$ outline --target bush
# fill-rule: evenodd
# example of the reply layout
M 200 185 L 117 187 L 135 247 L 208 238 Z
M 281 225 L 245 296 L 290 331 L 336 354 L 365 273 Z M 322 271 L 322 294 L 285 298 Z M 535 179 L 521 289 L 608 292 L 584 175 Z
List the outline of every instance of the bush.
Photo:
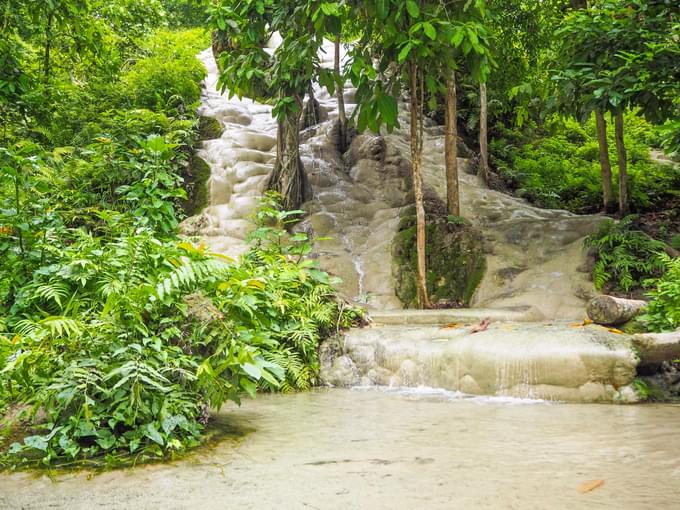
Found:
M 638 229 L 636 216 L 631 215 L 618 222 L 608 222 L 602 225 L 599 232 L 586 238 L 583 245 L 592 249 L 597 260 L 592 272 L 593 280 L 597 289 L 601 289 L 608 283 L 613 290 L 626 292 L 643 287 L 649 278 L 658 278 L 663 272 L 665 267 L 660 256 L 664 254 L 665 244 L 650 237 Z
M 663 331 L 670 331 L 680 327 L 680 257 L 672 258 L 665 254 L 659 256 L 665 267 L 666 271 L 663 277 L 656 281 L 652 282 L 655 287 L 647 296 L 651 299 L 646 312 L 638 319 L 643 322 L 650 331 L 660 332 Z
M 150 230 L 116 232 L 121 223 L 114 213 L 106 235 L 96 237 L 79 229 L 62 232 L 68 237 L 57 261 L 37 268 L 17 296 L 8 319 L 12 346 L 5 345 L 4 372 L 0 394 L 11 404 L 29 406 L 19 417 L 26 419 L 32 433 L 10 447 L 5 463 L 61 463 L 96 458 L 108 463 L 127 460 L 131 454 L 145 458 L 162 457 L 198 444 L 210 408 L 218 409 L 227 401 L 239 402 L 243 394 L 254 396 L 258 387 L 278 390 L 305 389 L 315 382 L 318 365 L 317 350 L 320 337 L 350 324 L 359 314 L 336 299 L 329 276 L 318 269 L 316 262 L 304 258 L 311 248 L 305 234 L 288 235 L 281 227 L 296 214 L 280 211 L 270 196 L 260 212 L 261 227 L 253 233 L 254 247 L 237 263 L 225 261 L 187 243 L 165 242 L 155 238 Z M 38 409 L 47 417 L 36 421 Z
M 122 86 L 127 90 L 130 103 L 133 107 L 154 110 L 167 110 L 178 109 L 186 112 L 195 108 L 200 97 L 200 88 L 198 84 L 205 75 L 205 69 L 200 62 L 196 61 L 189 64 L 182 61 L 167 61 L 162 57 L 155 57 L 141 60 L 122 76 Z
M 594 120 L 590 120 L 583 126 L 570 119 L 553 118 L 531 136 L 527 133 L 514 132 L 502 126 L 496 126 L 495 136 L 490 143 L 490 151 L 494 165 L 499 173 L 516 193 L 541 207 L 566 209 L 578 213 L 595 213 L 602 209 L 602 191 L 599 161 L 599 151 Z M 630 205 L 632 212 L 639 213 L 661 209 L 677 198 L 677 190 L 680 186 L 680 167 L 659 164 L 650 160 L 650 145 L 659 143 L 659 137 L 649 124 L 635 114 L 629 112 L 625 117 L 625 140 L 629 165 Z M 613 129 L 609 129 L 610 158 L 616 180 L 616 155 Z

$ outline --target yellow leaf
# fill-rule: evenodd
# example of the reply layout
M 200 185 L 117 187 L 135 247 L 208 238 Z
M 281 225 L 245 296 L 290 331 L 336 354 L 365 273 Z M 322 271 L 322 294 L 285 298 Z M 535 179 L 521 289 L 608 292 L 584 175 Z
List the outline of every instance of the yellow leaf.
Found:
M 257 288 L 263 290 L 265 289 L 265 284 L 261 281 L 256 279 L 252 279 L 248 281 L 248 285 L 251 287 Z
M 458 323 L 453 322 L 444 325 L 440 328 L 445 329 L 456 329 L 462 327 L 462 325 Z
M 625 333 L 620 330 L 615 328 L 609 328 L 608 331 L 615 334 L 623 334 Z
M 582 483 L 576 489 L 582 494 L 584 494 L 592 491 L 604 485 L 604 480 L 593 480 Z
M 12 338 L 11 343 L 14 345 L 16 345 L 21 338 L 19 335 L 16 335 Z
M 215 257 L 231 263 L 235 263 L 235 259 L 229 256 L 219 253 L 212 252 L 211 255 Z

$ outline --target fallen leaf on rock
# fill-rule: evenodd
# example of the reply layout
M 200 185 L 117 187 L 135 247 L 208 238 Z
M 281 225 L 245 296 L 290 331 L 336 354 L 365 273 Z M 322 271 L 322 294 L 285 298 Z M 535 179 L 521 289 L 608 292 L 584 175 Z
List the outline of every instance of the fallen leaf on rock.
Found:
M 449 323 L 442 326 L 442 329 L 456 329 L 462 327 L 462 325 L 458 323 L 452 322 L 453 323 Z
M 490 320 L 491 319 L 487 318 L 482 320 L 479 324 L 475 326 L 471 329 L 471 333 L 475 333 L 485 331 L 487 330 L 490 324 Z
M 593 321 L 588 319 L 586 319 L 582 322 L 578 323 L 569 324 L 569 327 L 575 328 L 588 326 L 589 325 L 593 324 Z
M 592 491 L 604 485 L 604 480 L 593 480 L 582 483 L 576 489 L 582 494 L 584 494 Z
M 624 332 L 618 329 L 614 328 L 609 328 L 608 331 L 612 333 L 619 334 L 624 334 Z

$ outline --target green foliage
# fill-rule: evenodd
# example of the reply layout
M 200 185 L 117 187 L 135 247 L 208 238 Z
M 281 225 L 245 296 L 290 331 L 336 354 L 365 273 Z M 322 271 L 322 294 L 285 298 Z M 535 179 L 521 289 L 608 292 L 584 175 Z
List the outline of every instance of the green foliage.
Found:
M 206 74 L 205 66 L 193 56 L 208 45 L 204 32 L 197 29 L 176 34 L 165 32 L 159 32 L 144 45 L 151 54 L 146 58 L 139 60 L 121 76 L 121 87 L 132 107 L 164 111 L 178 110 L 183 112 L 195 109 L 200 98 L 200 83 Z M 187 39 L 180 42 L 180 37 Z
M 54 247 L 50 263 L 36 267 L 27 283 L 17 293 L 9 313 L 7 337 L 13 340 L 2 344 L 3 365 L 0 393 L 7 402 L 29 406 L 20 418 L 27 420 L 32 434 L 12 445 L 4 463 L 62 463 L 97 457 L 108 463 L 129 457 L 155 458 L 186 449 L 198 443 L 209 408 L 219 409 L 226 401 L 240 402 L 242 393 L 254 396 L 258 387 L 283 390 L 306 389 L 315 382 L 318 366 L 317 349 L 320 338 L 349 324 L 359 316 L 357 310 L 347 309 L 335 297 L 330 276 L 319 270 L 316 262 L 305 258 L 312 246 L 304 234 L 289 235 L 281 228 L 300 212 L 281 212 L 271 196 L 259 212 L 260 227 L 253 233 L 254 247 L 237 263 L 221 260 L 185 242 L 161 241 L 148 229 L 130 230 L 114 213 L 95 235 L 80 229 L 61 230 L 63 246 Z M 44 420 L 36 420 L 38 410 L 47 414 Z
M 594 120 L 590 119 L 583 125 L 571 119 L 552 118 L 539 128 L 530 123 L 524 126 L 521 131 L 498 124 L 493 131 L 495 135 L 490 142 L 492 161 L 497 171 L 517 194 L 542 207 L 566 209 L 578 213 L 594 213 L 601 209 L 602 186 L 599 163 L 599 151 Z M 628 160 L 630 204 L 631 210 L 636 213 L 659 210 L 672 204 L 678 197 L 677 191 L 680 187 L 680 167 L 661 164 L 651 161 L 649 147 L 657 142 L 657 135 L 652 127 L 643 119 L 629 111 L 624 117 Z M 613 132 L 609 134 L 610 157 L 615 160 L 616 156 Z
M 294 213 L 281 212 L 272 197 L 260 213 L 261 227 L 254 233 L 255 247 L 239 262 L 222 259 L 177 239 L 178 206 L 185 197 L 182 182 L 198 132 L 194 111 L 206 70 L 194 56 L 210 43 L 202 30 L 148 33 L 160 4 L 154 0 L 138 2 L 117 1 L 107 3 L 91 2 L 88 6 L 109 22 L 97 51 L 112 58 L 105 65 L 91 67 L 87 80 L 78 81 L 79 68 L 57 43 L 51 49 L 50 94 L 33 80 L 39 57 L 18 35 L 2 40 L 1 109 L 4 123 L 0 151 L 0 273 L 7 276 L 0 279 L 0 414 L 8 407 L 20 412 L 2 428 L 19 438 L 0 457 L 0 466 L 93 462 L 108 464 L 168 456 L 199 443 L 209 411 L 263 388 L 270 390 L 306 389 L 315 382 L 318 363 L 316 348 L 321 337 L 349 324 L 359 313 L 336 299 L 329 276 L 305 258 L 310 245 L 305 237 L 280 230 Z M 11 19 L 22 20 L 27 11 L 19 10 Z M 33 44 L 37 35 L 25 32 Z M 72 76 L 62 71 L 67 62 Z
M 207 15 L 206 10 L 208 4 L 208 0 L 161 0 L 165 12 L 168 25 L 172 28 L 201 27 L 205 25 Z
M 649 278 L 658 278 L 664 271 L 665 267 L 663 259 L 665 244 L 651 238 L 638 229 L 636 224 L 637 216 L 629 216 L 618 222 L 608 222 L 603 224 L 598 232 L 586 238 L 584 245 L 592 250 L 596 259 L 592 274 L 595 285 L 600 290 L 608 283 L 613 289 L 627 292 L 644 286 Z
M 677 102 L 680 49 L 674 40 L 680 27 L 670 3 L 641 0 L 609 0 L 595 2 L 587 9 L 578 9 L 569 14 L 556 34 L 560 42 L 557 62 L 558 72 L 553 78 L 557 85 L 557 100 L 562 110 L 580 119 L 586 119 L 593 111 L 617 113 L 631 106 L 638 107 L 649 120 L 657 122 L 673 116 Z
M 665 267 L 665 274 L 659 279 L 649 283 L 654 285 L 654 288 L 649 292 L 648 296 L 650 300 L 647 311 L 638 319 L 643 322 L 650 331 L 671 331 L 680 327 L 680 258 L 677 257 L 673 258 L 663 253 L 660 258 Z

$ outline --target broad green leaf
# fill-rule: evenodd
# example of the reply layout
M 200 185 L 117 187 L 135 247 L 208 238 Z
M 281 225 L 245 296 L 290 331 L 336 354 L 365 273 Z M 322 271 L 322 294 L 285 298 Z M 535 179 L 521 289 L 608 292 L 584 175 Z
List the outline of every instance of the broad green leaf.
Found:
M 413 0 L 407 0 L 406 5 L 407 10 L 409 14 L 412 18 L 418 18 L 420 15 L 420 9 L 416 2 Z
M 432 24 L 428 22 L 424 22 L 426 23 L 423 23 L 423 28 L 425 33 L 430 39 L 434 41 L 436 38 L 437 34 L 436 30 Z

